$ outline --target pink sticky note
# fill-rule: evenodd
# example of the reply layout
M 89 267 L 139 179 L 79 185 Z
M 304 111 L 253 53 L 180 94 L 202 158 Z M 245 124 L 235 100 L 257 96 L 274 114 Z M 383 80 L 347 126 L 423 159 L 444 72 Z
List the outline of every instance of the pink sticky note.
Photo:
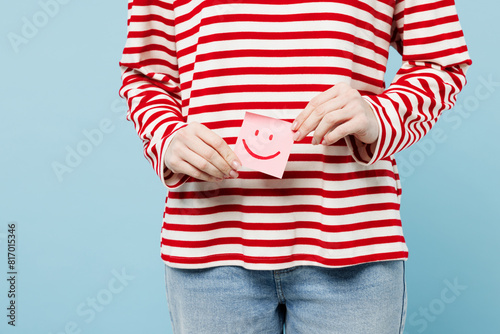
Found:
M 291 123 L 275 118 L 264 116 L 249 112 L 246 112 L 237 142 L 234 150 L 241 162 L 243 166 L 258 171 L 280 178 L 282 177 L 290 154 L 293 143 L 293 133 L 291 129 Z

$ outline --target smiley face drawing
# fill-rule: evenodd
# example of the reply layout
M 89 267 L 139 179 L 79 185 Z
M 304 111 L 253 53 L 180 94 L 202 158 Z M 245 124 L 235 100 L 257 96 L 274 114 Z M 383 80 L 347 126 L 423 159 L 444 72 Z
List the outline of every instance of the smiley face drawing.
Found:
M 262 172 L 278 178 L 282 178 L 290 153 L 293 143 L 293 133 L 291 130 L 291 123 L 282 120 L 256 114 L 250 112 L 246 112 L 234 150 L 236 154 L 244 166 L 250 169 Z
M 267 156 L 262 156 L 255 153 L 249 148 L 247 143 L 245 139 L 243 138 L 242 137 L 242 142 L 245 149 L 251 156 L 257 159 L 264 160 L 272 159 L 276 157 L 280 154 L 280 150 L 275 153 Z M 271 142 L 274 136 L 273 134 L 270 134 L 268 138 Z M 258 128 L 255 132 L 255 136 L 258 137 L 259 133 L 259 132 Z

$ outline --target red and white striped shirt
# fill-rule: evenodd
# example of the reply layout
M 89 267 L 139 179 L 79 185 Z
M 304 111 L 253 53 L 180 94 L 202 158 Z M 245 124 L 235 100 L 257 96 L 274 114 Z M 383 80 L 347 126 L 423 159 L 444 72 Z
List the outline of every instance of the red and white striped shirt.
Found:
M 144 143 L 145 155 L 168 189 L 161 239 L 161 254 L 164 261 L 173 267 L 196 268 L 224 265 L 238 265 L 251 269 L 280 269 L 297 265 L 344 266 L 373 261 L 404 259 L 408 256 L 399 213 L 401 189 L 394 154 L 419 140 L 427 133 L 443 111 L 451 108 L 465 83 L 465 70 L 471 64 L 453 0 L 291 0 L 285 1 L 263 0 L 129 0 L 128 37 L 121 61 L 123 85 L 119 93 L 128 100 L 128 116 Z M 234 147 L 246 111 L 290 121 L 294 120 L 312 98 L 340 82 L 345 82 L 359 91 L 375 110 L 380 128 L 379 139 L 375 144 L 367 145 L 350 136 L 331 146 L 311 145 L 311 135 L 294 145 L 282 179 L 243 169 L 238 179 L 227 179 L 219 183 L 209 183 L 171 172 L 163 163 L 166 148 L 176 131 L 193 121 L 204 124 Z M 386 90 L 384 80 L 390 44 L 402 54 L 402 65 L 391 85 Z

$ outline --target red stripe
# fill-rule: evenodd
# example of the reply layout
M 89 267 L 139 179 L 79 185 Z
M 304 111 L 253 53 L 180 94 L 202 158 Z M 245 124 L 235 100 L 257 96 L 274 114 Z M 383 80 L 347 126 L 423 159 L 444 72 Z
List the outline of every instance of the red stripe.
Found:
M 332 87 L 331 85 L 295 84 L 270 84 L 262 85 L 264 84 L 246 85 L 241 85 L 219 86 L 203 88 L 192 91 L 191 98 L 203 96 L 216 95 L 222 94 L 237 93 L 272 92 L 312 92 L 324 91 Z
M 162 1 L 148 0 L 133 0 L 132 2 L 132 6 L 155 6 L 168 10 L 172 10 L 173 8 L 172 3 Z M 130 2 L 129 4 L 129 9 L 130 7 Z
M 451 15 L 453 16 L 435 18 L 430 20 L 414 22 L 406 24 L 404 28 L 406 32 L 413 30 L 418 30 L 428 28 L 435 28 L 440 25 L 457 22 L 459 18 L 455 15 Z
M 406 39 L 405 42 L 405 46 L 418 46 L 428 44 L 441 42 L 448 41 L 453 40 L 451 39 L 462 38 L 463 36 L 463 32 L 461 31 L 456 31 L 454 32 L 450 32 L 437 35 L 433 36 L 427 36 L 422 38 Z
M 222 246 L 232 244 L 241 245 L 247 247 L 268 247 L 272 248 L 281 247 L 289 247 L 301 245 L 315 246 L 331 250 L 346 249 L 374 245 L 378 245 L 392 243 L 405 243 L 404 237 L 395 235 L 397 236 L 390 236 L 376 237 L 349 241 L 335 242 L 328 242 L 313 238 L 303 238 L 299 237 L 291 239 L 274 239 L 270 240 L 262 239 L 247 239 L 236 237 L 231 237 L 194 241 L 162 239 L 162 245 L 166 246 L 184 248 L 202 248 L 214 246 Z
M 159 59 L 155 58 L 157 59 L 146 59 L 136 63 L 131 63 L 121 62 L 120 65 L 123 66 L 131 68 L 139 68 L 151 66 L 157 66 L 159 65 L 167 67 L 175 71 L 177 70 L 177 66 L 171 63 L 164 59 Z
M 173 26 L 175 21 L 156 14 L 147 14 L 145 15 L 132 15 L 130 18 L 130 22 L 142 22 L 146 23 L 153 22 L 158 22 L 163 24 L 167 26 Z
M 238 23 L 243 22 L 268 22 L 273 23 L 278 22 L 282 23 L 289 22 L 310 22 L 327 21 L 333 21 L 345 23 L 349 23 L 358 28 L 365 29 L 367 33 L 373 34 L 378 37 L 388 41 L 390 37 L 387 33 L 366 21 L 361 20 L 349 15 L 338 13 L 323 13 L 308 13 L 286 14 L 269 15 L 255 14 L 225 14 L 223 20 L 225 23 L 234 22 Z M 221 19 L 219 16 L 205 17 L 200 24 L 207 25 L 220 23 Z M 317 32 L 311 32 L 314 34 Z
M 302 66 L 304 67 L 249 67 L 227 68 L 222 68 L 211 70 L 196 72 L 193 80 L 226 76 L 257 75 L 297 75 L 320 74 L 324 74 L 344 76 L 350 77 L 352 75 L 352 71 L 346 68 L 334 67 Z
M 203 232 L 214 231 L 218 229 L 223 229 L 240 228 L 244 230 L 259 231 L 275 231 L 301 229 L 312 229 L 327 233 L 335 233 L 355 231 L 365 230 L 365 229 L 401 226 L 401 221 L 398 219 L 389 219 L 385 220 L 370 221 L 339 225 L 327 225 L 322 223 L 311 221 L 302 221 L 271 223 L 265 223 L 253 221 L 251 222 L 244 222 L 232 220 L 203 224 L 177 224 L 166 222 L 163 223 L 163 228 L 167 230 L 190 232 Z
M 431 12 L 439 9 L 454 5 L 454 1 L 452 0 L 442 0 L 444 1 L 439 1 L 412 6 L 405 8 L 405 15 L 409 15 L 417 13 L 427 12 Z
M 237 253 L 232 253 L 218 254 L 201 257 L 186 257 L 170 256 L 166 254 L 162 254 L 161 256 L 164 261 L 181 264 L 205 264 L 224 261 L 241 261 L 246 263 L 263 264 L 279 264 L 290 263 L 296 261 L 305 261 L 317 263 L 329 266 L 347 266 L 370 262 L 391 260 L 404 259 L 408 259 L 408 252 L 391 252 L 387 253 L 380 253 L 348 258 L 332 259 L 310 254 L 293 254 L 288 256 L 270 257 L 257 257 L 247 256 Z
M 420 60 L 437 59 L 446 57 L 451 55 L 452 54 L 458 54 L 465 53 L 467 52 L 467 48 L 466 46 L 463 46 L 455 48 L 450 48 L 446 50 L 443 50 L 434 52 L 417 54 L 407 55 L 405 56 L 405 60 L 412 60 L 416 61 Z M 449 52 L 452 51 L 451 53 Z
M 210 105 L 205 105 L 198 107 L 194 107 L 190 108 L 190 115 L 194 115 L 207 112 L 213 112 L 231 110 L 244 110 L 248 111 L 253 110 L 269 110 L 276 109 L 274 110 L 289 109 L 303 109 L 307 103 L 301 102 L 295 102 L 241 102 L 225 103 Z
M 136 54 L 154 51 L 158 51 L 163 52 L 167 54 L 172 57 L 176 57 L 175 51 L 172 50 L 164 45 L 154 44 L 147 44 L 137 47 L 128 47 L 124 48 L 123 54 Z
M 330 57 L 351 59 L 356 63 L 381 71 L 385 71 L 385 66 L 376 62 L 372 59 L 369 59 L 345 50 L 319 49 L 292 49 L 280 50 L 280 52 L 276 52 L 275 50 L 253 49 L 244 49 L 240 50 L 234 50 L 216 51 L 197 55 L 197 62 L 202 62 L 217 59 L 241 58 L 250 57 L 258 58 L 261 57 L 281 58 L 300 57 Z
M 175 38 L 171 35 L 162 30 L 152 29 L 148 29 L 150 30 L 140 31 L 130 31 L 128 34 L 128 38 L 132 38 L 143 39 L 150 38 L 154 36 L 157 36 L 162 38 L 166 40 L 167 41 L 173 42 Z
M 206 44 L 214 42 L 237 40 L 272 40 L 276 41 L 283 40 L 325 39 L 334 41 L 339 40 L 362 46 L 371 49 L 376 53 L 386 58 L 388 57 L 388 50 L 376 45 L 370 41 L 365 41 L 358 38 L 354 35 L 348 33 L 337 31 L 299 31 L 291 33 L 287 32 L 253 32 L 235 32 L 217 33 L 209 35 L 204 35 L 199 38 L 198 43 L 201 44 Z
M 298 178 L 307 179 L 318 179 L 328 181 L 344 181 L 367 178 L 377 178 L 384 177 L 395 178 L 394 173 L 395 172 L 383 169 L 371 169 L 359 171 L 340 173 L 329 173 L 321 171 L 285 171 L 282 179 L 300 179 Z M 259 172 L 251 171 L 239 171 L 239 178 L 244 179 L 259 179 L 263 180 L 267 179 L 272 180 L 276 180 L 275 177 Z
M 178 23 L 186 22 L 201 12 L 202 9 L 208 7 L 223 4 L 232 4 L 237 5 L 250 4 L 273 5 L 284 6 L 282 5 L 302 4 L 310 2 L 308 1 L 301 0 L 289 1 L 283 1 L 271 0 L 267 1 L 261 0 L 248 1 L 240 0 L 224 0 L 222 3 L 218 0 L 206 0 L 183 16 L 178 17 Z M 389 25 L 392 21 L 393 18 L 380 12 L 375 12 L 371 6 L 361 1 L 340 0 L 336 0 L 336 3 L 342 4 L 363 10 L 371 15 L 376 19 L 384 22 Z M 180 8 L 190 2 L 187 0 L 176 0 L 176 7 Z M 319 0 L 315 2 L 324 2 L 331 3 L 331 0 Z M 279 22 L 279 18 L 277 15 L 273 18 Z M 383 0 L 390 5 L 391 0 Z
M 218 188 L 201 192 L 200 191 L 172 192 L 168 193 L 168 197 L 174 199 L 190 199 L 211 198 L 223 196 L 265 197 L 290 196 L 320 196 L 324 198 L 345 198 L 377 194 L 395 194 L 396 192 L 395 188 L 390 186 L 380 186 L 378 187 L 370 187 L 354 189 L 332 191 L 319 188 L 285 188 L 281 189 L 271 188 L 252 188 L 248 189 L 244 188 Z
M 258 214 L 280 214 L 287 213 L 310 212 L 319 213 L 323 215 L 330 216 L 348 215 L 353 214 L 367 212 L 393 210 L 399 210 L 399 203 L 383 203 L 367 204 L 342 208 L 333 208 L 323 207 L 319 205 L 311 205 L 273 206 L 265 206 L 234 204 L 222 205 L 200 208 L 175 208 L 168 207 L 165 209 L 165 213 L 171 215 L 182 215 L 187 216 L 192 215 L 196 216 L 214 214 L 222 212 L 233 212 Z

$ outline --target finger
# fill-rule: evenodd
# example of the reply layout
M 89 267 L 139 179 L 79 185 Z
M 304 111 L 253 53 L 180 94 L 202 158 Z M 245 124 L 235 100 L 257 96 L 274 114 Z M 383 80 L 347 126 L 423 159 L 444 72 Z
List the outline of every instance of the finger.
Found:
M 318 144 L 322 142 L 326 134 L 338 126 L 352 119 L 352 114 L 349 109 L 342 108 L 337 110 L 332 111 L 325 115 L 316 128 L 313 135 L 313 141 L 312 139 L 313 144 Z
M 218 182 L 222 180 L 222 178 L 217 178 L 212 175 L 210 175 L 206 173 L 195 167 L 186 161 L 182 161 L 178 163 L 177 167 L 178 169 L 183 171 L 183 173 L 192 177 L 203 181 L 212 182 Z
M 219 177 L 230 176 L 231 169 L 227 162 L 223 159 L 217 151 L 208 144 L 201 138 L 197 136 L 193 136 L 190 140 L 185 143 L 185 144 L 189 150 L 195 153 L 197 157 L 189 155 L 190 162 L 194 163 L 196 161 L 195 167 L 199 168 L 207 173 L 210 169 L 212 175 Z M 185 160 L 189 159 L 188 158 L 185 152 L 186 157 Z M 213 171 L 212 168 L 213 167 L 217 172 Z
M 184 151 L 182 147 L 185 147 L 201 156 L 208 161 L 226 176 L 229 177 L 238 177 L 237 173 L 231 169 L 231 168 L 221 155 L 210 145 L 219 145 L 226 144 L 225 141 L 205 126 L 197 122 L 193 122 L 183 129 L 177 132 L 176 136 L 172 142 L 175 140 L 177 144 L 181 146 L 181 149 L 176 149 L 179 150 Z M 215 144 L 218 140 L 220 144 Z
M 219 136 L 214 132 L 206 127 L 202 127 L 200 130 L 199 137 L 203 141 L 217 152 L 218 156 L 222 158 L 222 160 L 218 159 L 214 154 L 213 158 L 215 159 L 212 163 L 220 170 L 225 174 L 230 175 L 232 170 L 234 171 L 238 170 L 242 166 L 240 161 L 234 152 L 225 141 L 224 139 Z
M 317 95 L 311 100 L 303 111 L 297 116 L 292 125 L 292 131 L 298 130 L 302 124 L 308 117 L 314 109 L 331 99 L 335 98 L 339 96 L 344 92 L 351 88 L 347 83 L 340 82 L 327 90 Z
M 227 176 L 228 177 L 230 175 L 226 175 L 215 166 L 213 164 L 211 161 L 200 155 L 196 152 L 189 149 L 184 152 L 183 156 L 183 160 L 191 165 L 195 168 L 213 177 L 218 179 L 222 179 Z M 210 149 L 207 145 L 206 147 Z
M 193 151 L 182 141 L 172 141 L 171 145 L 172 149 L 171 151 L 167 152 L 166 163 L 167 167 L 175 173 L 180 173 L 187 174 L 196 178 L 207 180 L 211 177 L 213 179 L 221 179 L 225 176 L 220 171 L 202 157 Z
M 324 92 L 317 95 L 312 99 L 310 101 L 302 112 L 297 116 L 292 124 L 292 131 L 296 131 L 300 128 L 303 123 L 311 114 L 316 108 L 330 99 L 336 96 L 335 91 L 335 85 L 333 87 Z
M 351 134 L 354 134 L 356 131 L 355 121 L 351 120 L 341 124 L 334 128 L 331 132 L 327 133 L 324 137 L 324 141 L 321 143 L 324 145 L 331 145 L 335 143 L 339 140 Z
M 346 101 L 345 97 L 341 96 L 327 100 L 325 103 L 324 103 L 314 109 L 310 115 L 302 124 L 297 131 L 301 134 L 299 135 L 295 135 L 295 140 L 300 141 L 312 131 L 316 130 L 317 127 L 320 123 L 328 114 L 337 112 L 339 108 L 340 109 L 345 105 Z M 320 141 L 315 142 L 320 144 Z

